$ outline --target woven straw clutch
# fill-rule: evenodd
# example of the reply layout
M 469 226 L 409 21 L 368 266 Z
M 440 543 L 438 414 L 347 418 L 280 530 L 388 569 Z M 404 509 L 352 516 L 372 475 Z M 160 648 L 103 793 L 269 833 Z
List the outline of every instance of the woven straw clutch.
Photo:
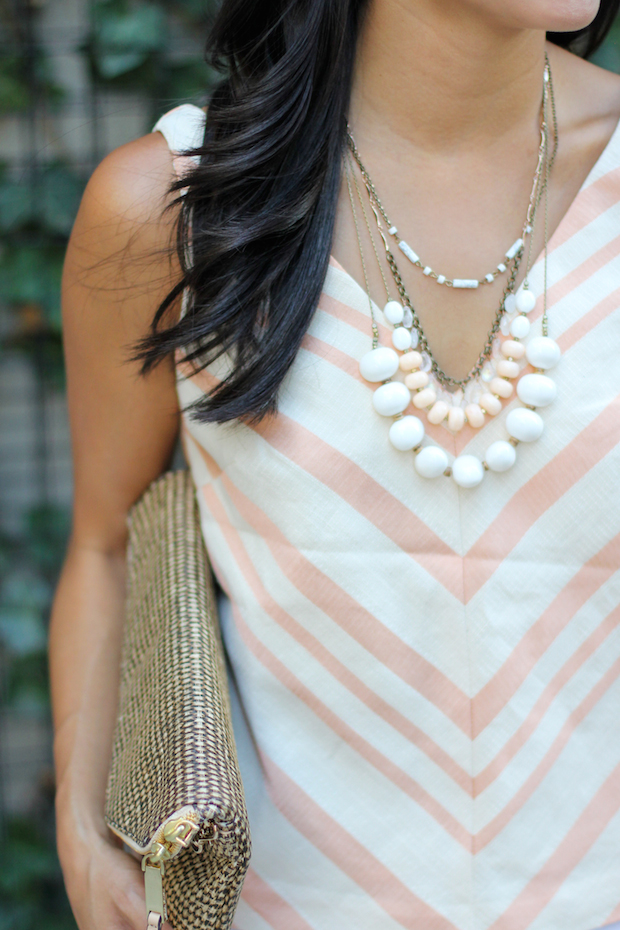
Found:
M 194 488 L 188 471 L 169 472 L 155 482 L 133 508 L 129 518 L 128 595 L 121 670 L 120 701 L 106 800 L 106 820 L 111 830 L 142 858 L 147 898 L 147 926 L 156 930 L 166 918 L 176 930 L 229 930 L 250 858 L 250 835 L 231 722 L 226 672 L 211 575 L 203 545 Z

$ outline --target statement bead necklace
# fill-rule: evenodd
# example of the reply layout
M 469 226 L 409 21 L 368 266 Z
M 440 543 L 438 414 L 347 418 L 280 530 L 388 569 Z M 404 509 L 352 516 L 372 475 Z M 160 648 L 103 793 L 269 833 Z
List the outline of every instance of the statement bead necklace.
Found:
M 370 309 L 373 337 L 372 349 L 360 361 L 360 372 L 367 381 L 382 384 L 373 393 L 373 405 L 378 414 L 395 419 L 389 431 L 390 442 L 398 451 L 414 451 L 416 471 L 423 477 L 451 476 L 460 487 L 474 487 L 482 481 L 486 471 L 505 472 L 516 462 L 516 445 L 540 438 L 545 425 L 536 408 L 547 406 L 556 398 L 556 385 L 545 373 L 559 362 L 560 348 L 548 337 L 547 298 L 548 184 L 558 145 L 557 123 L 550 65 L 546 59 L 542 108 L 541 146 L 526 222 L 529 238 L 525 281 L 515 296 L 514 287 L 524 249 L 523 245 L 515 251 L 508 282 L 499 309 L 477 363 L 463 380 L 453 379 L 440 369 L 431 352 L 387 241 L 381 220 L 389 223 L 373 184 L 355 149 L 345 161 L 345 172 Z M 518 397 L 524 406 L 511 410 L 505 420 L 509 439 L 497 441 L 488 448 L 483 461 L 472 455 L 460 455 L 451 462 L 443 449 L 435 445 L 421 446 L 426 431 L 420 418 L 404 414 L 411 402 L 417 410 L 425 410 L 429 423 L 444 425 L 455 434 L 467 423 L 476 429 L 484 426 L 486 415 L 495 416 L 502 410 L 502 400 L 512 397 L 516 380 Z M 395 349 L 379 346 L 379 332 L 372 303 L 353 189 L 355 187 L 388 298 L 383 314 L 394 327 L 392 338 Z M 541 336 L 523 343 L 531 331 L 527 315 L 535 308 L 536 299 L 529 289 L 533 234 L 538 206 L 544 197 L 544 306 Z M 354 169 L 357 163 L 385 250 L 385 258 L 401 300 L 392 300 Z M 443 398 L 429 382 L 431 375 L 445 389 Z M 553 148 L 549 146 L 549 110 L 551 110 L 554 139 Z M 404 382 L 392 379 L 398 370 L 405 373 Z M 533 373 L 521 374 L 527 362 L 535 369 Z M 509 339 L 494 338 L 500 332 Z

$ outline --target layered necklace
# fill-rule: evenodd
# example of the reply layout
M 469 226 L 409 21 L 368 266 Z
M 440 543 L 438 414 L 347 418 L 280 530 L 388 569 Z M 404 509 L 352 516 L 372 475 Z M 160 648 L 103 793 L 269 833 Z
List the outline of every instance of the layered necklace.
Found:
M 517 445 L 540 439 L 545 425 L 537 410 L 553 402 L 557 388 L 547 373 L 560 359 L 560 348 L 548 335 L 547 298 L 548 205 L 549 181 L 559 142 L 551 68 L 546 57 L 540 119 L 541 142 L 528 205 L 520 237 L 508 248 L 495 268 L 481 278 L 455 278 L 432 269 L 398 233 L 398 228 L 391 222 L 349 130 L 345 174 L 369 304 L 372 329 L 372 348 L 360 360 L 360 372 L 366 381 L 381 384 L 374 392 L 372 402 L 377 413 L 393 420 L 388 436 L 393 447 L 400 452 L 414 452 L 416 472 L 424 478 L 451 477 L 460 487 L 469 488 L 479 485 L 488 471 L 505 472 L 515 464 Z M 477 361 L 465 377 L 457 380 L 442 370 L 432 352 L 415 308 L 408 294 L 391 247 L 391 241 L 418 272 L 446 288 L 475 290 L 494 283 L 500 276 L 506 279 L 497 312 Z M 507 439 L 491 443 L 483 460 L 465 453 L 451 461 L 441 446 L 424 443 L 425 427 L 421 417 L 406 413 L 410 403 L 434 425 L 442 425 L 455 435 L 467 424 L 480 429 L 489 417 L 497 416 L 515 392 L 522 405 L 511 410 L 506 418 Z M 392 327 L 392 347 L 380 345 L 379 330 L 371 297 L 358 211 L 359 205 L 388 298 L 383 314 Z M 544 213 L 544 274 L 542 336 L 531 337 L 529 316 L 538 301 L 529 286 L 533 240 L 541 205 Z M 524 282 L 515 294 L 516 280 L 524 258 L 526 270 Z M 399 298 L 394 298 L 388 282 L 390 276 Z M 392 380 L 399 370 L 404 374 L 404 380 Z M 373 224 L 381 243 L 377 247 Z M 525 373 L 528 363 L 535 371 Z

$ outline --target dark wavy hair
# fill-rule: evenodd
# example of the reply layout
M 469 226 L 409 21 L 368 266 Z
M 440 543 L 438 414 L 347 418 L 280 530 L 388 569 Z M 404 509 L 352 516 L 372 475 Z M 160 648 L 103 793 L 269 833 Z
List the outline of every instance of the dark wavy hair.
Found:
M 331 251 L 356 47 L 368 0 L 223 0 L 208 42 L 206 58 L 226 75 L 211 97 L 203 144 L 193 154 L 200 155 L 200 164 L 171 188 L 178 193 L 177 247 L 183 275 L 156 312 L 150 333 L 137 348 L 145 373 L 179 348 L 198 371 L 227 352 L 232 361 L 228 376 L 191 408 L 198 421 L 257 420 L 276 409 L 278 390 L 294 360 L 320 297 Z M 606 37 L 620 5 L 620 0 L 603 0 L 593 24 L 575 33 L 549 34 L 550 40 L 583 56 L 592 54 Z M 186 315 L 171 326 L 169 313 L 186 287 L 191 297 Z

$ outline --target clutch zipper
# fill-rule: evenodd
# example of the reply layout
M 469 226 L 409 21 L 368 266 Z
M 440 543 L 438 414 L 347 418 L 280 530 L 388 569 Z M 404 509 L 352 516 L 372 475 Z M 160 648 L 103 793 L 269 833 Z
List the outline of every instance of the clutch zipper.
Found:
M 117 829 L 112 830 L 131 848 L 142 856 L 142 869 L 144 874 L 147 921 L 147 930 L 161 930 L 162 924 L 167 918 L 167 913 L 163 880 L 165 864 L 190 846 L 199 829 L 199 815 L 195 808 L 187 807 L 172 814 L 156 832 L 148 847 L 138 847 L 135 842 L 126 837 Z
M 165 863 L 175 857 L 184 849 L 189 847 L 193 838 L 200 827 L 191 816 L 192 811 L 185 814 L 173 815 L 164 823 L 154 839 L 149 850 L 142 858 L 142 868 L 144 873 L 147 920 L 147 930 L 161 930 L 162 923 L 167 917 L 163 878 L 165 871 Z

